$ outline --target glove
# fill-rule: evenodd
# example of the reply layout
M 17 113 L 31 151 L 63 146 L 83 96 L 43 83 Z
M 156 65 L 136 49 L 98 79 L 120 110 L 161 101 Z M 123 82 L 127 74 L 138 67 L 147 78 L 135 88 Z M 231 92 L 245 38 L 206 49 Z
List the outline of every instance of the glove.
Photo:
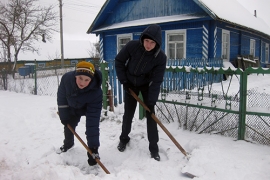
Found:
M 129 91 L 129 88 L 133 87 L 131 86 L 133 85 L 127 82 L 125 83 L 123 83 L 124 90 Z
M 61 122 L 64 126 L 68 126 L 66 125 L 70 123 L 70 121 L 68 120 L 61 120 Z
M 91 166 L 98 164 L 97 163 L 95 159 L 96 158 L 100 159 L 98 152 L 98 148 L 90 148 L 91 152 L 92 150 L 92 154 L 91 156 L 89 152 L 87 152 L 88 158 L 88 164 Z
M 124 84 L 123 82 L 123 87 L 126 92 L 129 93 L 130 93 L 129 88 L 132 88 L 133 87 L 131 83 L 125 82 Z
M 149 91 L 149 86 L 150 85 L 147 84 L 137 87 L 136 88 L 141 91 Z

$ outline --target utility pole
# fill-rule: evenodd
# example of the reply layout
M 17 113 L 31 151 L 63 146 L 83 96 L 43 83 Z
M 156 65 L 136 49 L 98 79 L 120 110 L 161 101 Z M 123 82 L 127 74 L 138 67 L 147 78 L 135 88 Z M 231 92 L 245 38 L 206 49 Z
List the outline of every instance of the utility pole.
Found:
M 63 3 L 62 5 L 62 0 L 59 0 L 60 15 L 60 33 L 61 47 L 61 65 L 63 69 L 64 65 L 64 55 L 63 40 L 63 24 L 62 11 L 62 7 Z

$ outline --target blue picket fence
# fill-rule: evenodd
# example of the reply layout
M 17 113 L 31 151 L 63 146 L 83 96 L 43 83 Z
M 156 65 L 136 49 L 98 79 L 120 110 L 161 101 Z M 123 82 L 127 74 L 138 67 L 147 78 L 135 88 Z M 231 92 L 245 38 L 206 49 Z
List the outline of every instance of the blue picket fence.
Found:
M 204 74 L 189 72 L 191 73 L 177 72 L 172 72 L 166 71 L 164 75 L 164 80 L 161 87 L 163 91 L 167 91 L 167 92 L 180 90 L 187 89 L 192 89 L 196 87 L 194 86 L 201 87 L 207 85 L 208 83 L 219 82 L 222 80 L 222 75 L 218 75 L 214 76 L 210 74 Z M 223 63 L 222 59 L 218 59 L 214 58 L 210 59 L 200 59 L 195 58 L 191 59 L 171 59 L 167 60 L 167 67 L 185 66 L 194 68 L 213 67 L 222 67 Z M 108 65 L 109 82 L 111 86 L 111 89 L 113 93 L 114 105 L 116 106 L 123 103 L 123 89 L 117 77 L 115 69 L 115 62 L 116 61 L 112 60 L 107 61 Z
M 189 72 L 191 73 L 181 72 L 176 72 L 166 71 L 164 75 L 164 80 L 161 87 L 163 91 L 169 92 L 171 91 L 175 91 L 179 90 L 188 89 L 190 90 L 195 88 L 196 87 L 202 87 L 210 83 L 219 82 L 223 79 L 222 75 L 217 75 L 213 76 L 212 74 L 199 73 Z M 171 67 L 182 66 L 196 68 L 213 67 L 217 67 L 219 68 L 223 66 L 223 60 L 214 58 L 210 59 L 199 59 L 195 58 L 193 59 L 169 60 L 167 62 L 167 66 Z

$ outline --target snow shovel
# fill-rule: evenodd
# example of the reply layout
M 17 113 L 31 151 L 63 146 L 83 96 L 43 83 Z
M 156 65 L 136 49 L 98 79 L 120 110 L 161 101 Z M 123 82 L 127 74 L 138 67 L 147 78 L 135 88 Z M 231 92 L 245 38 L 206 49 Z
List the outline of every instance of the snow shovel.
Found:
M 163 130 L 169 137 L 181 152 L 186 156 L 187 156 L 187 153 L 176 140 L 166 128 L 158 119 L 155 115 L 156 114 L 152 113 L 151 116 L 156 122 Z M 144 108 L 146 110 L 149 112 L 150 112 L 150 110 L 144 103 L 134 92 L 134 91 L 129 88 L 129 90 L 131 94 Z
M 181 152 L 187 157 L 188 154 L 181 146 L 171 134 L 166 128 L 158 119 L 155 115 L 156 114 L 152 113 L 151 116 L 156 122 L 163 130 L 169 137 Z M 144 108 L 146 110 L 149 112 L 150 112 L 150 110 L 144 103 L 134 92 L 134 91 L 129 88 L 130 93 Z M 182 172 L 183 175 L 187 177 L 192 178 L 197 177 L 197 176 L 188 172 Z
M 90 149 L 84 142 L 80 137 L 68 123 L 67 126 L 69 129 L 77 138 L 86 149 L 89 153 L 92 157 L 92 151 Z M 101 162 L 98 158 L 95 158 L 96 161 L 107 174 L 111 174 L 110 173 L 106 168 Z M 59 115 L 59 112 L 56 113 Z
M 69 129 L 77 138 L 82 144 L 90 154 L 91 155 L 92 155 L 92 151 L 90 149 L 84 142 L 80 137 L 68 123 L 67 126 Z M 100 166 L 106 173 L 106 174 L 110 174 L 110 173 L 106 168 L 101 162 L 98 158 L 95 158 L 96 161 Z

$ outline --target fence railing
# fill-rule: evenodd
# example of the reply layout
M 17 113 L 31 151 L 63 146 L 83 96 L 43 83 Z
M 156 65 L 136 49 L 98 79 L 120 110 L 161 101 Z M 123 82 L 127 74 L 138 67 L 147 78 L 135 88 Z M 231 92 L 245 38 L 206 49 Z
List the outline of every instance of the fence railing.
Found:
M 211 133 L 220 134 L 236 138 L 240 140 L 248 140 L 260 142 L 260 143 L 270 145 L 270 115 L 269 110 L 270 106 L 270 102 L 261 99 L 270 99 L 270 94 L 262 93 L 259 92 L 255 89 L 248 89 L 248 78 L 252 75 L 259 75 L 270 74 L 270 70 L 261 68 L 247 68 L 244 72 L 240 69 L 208 68 L 194 68 L 184 67 L 180 68 L 179 67 L 166 69 L 173 73 L 182 73 L 187 75 L 192 73 L 211 76 L 222 75 L 227 77 L 227 83 L 225 86 L 223 81 L 214 83 L 202 84 L 203 86 L 198 85 L 195 81 L 184 80 L 184 84 L 192 83 L 191 85 L 192 89 L 182 89 L 175 91 L 162 90 L 157 107 L 157 116 L 165 122 L 178 121 L 180 126 L 191 131 L 195 131 L 199 133 Z M 233 77 L 238 79 L 237 83 L 232 85 L 231 81 Z
M 247 84 L 249 75 L 254 74 L 260 75 L 263 74 L 270 74 L 270 69 L 256 68 L 257 69 L 248 68 L 243 71 L 240 69 L 231 69 L 208 67 L 177 66 L 173 65 L 167 67 L 163 82 L 159 99 L 156 108 L 156 115 L 161 121 L 165 122 L 178 121 L 180 126 L 191 131 L 195 131 L 199 133 L 211 133 L 220 134 L 236 138 L 260 142 L 260 143 L 270 145 L 270 115 L 269 111 L 270 107 L 270 95 L 258 92 L 253 89 L 248 89 Z M 7 77 L 8 90 L 18 92 L 32 94 L 55 96 L 62 76 L 65 72 L 74 70 L 74 67 L 62 69 L 55 67 L 56 68 L 37 69 L 35 76 L 23 77 L 15 74 L 14 79 L 11 77 Z M 114 66 L 114 60 L 107 62 L 101 62 L 100 67 L 104 78 L 102 86 L 103 92 L 103 108 L 107 110 L 109 105 L 108 96 L 113 97 L 115 107 L 123 102 L 123 93 L 121 85 L 117 78 Z M 230 84 L 232 77 L 238 78 L 239 82 L 235 85 Z M 226 77 L 230 86 L 224 87 L 224 77 Z M 143 118 L 144 112 L 140 111 L 140 118 Z M 219 86 L 220 90 L 216 90 L 213 86 Z M 3 85 L 0 80 L 0 89 L 3 89 Z M 113 93 L 108 95 L 109 90 Z M 237 91 L 230 92 L 236 88 Z
M 162 89 L 166 89 L 170 91 L 173 90 L 179 90 L 185 88 L 195 88 L 191 86 L 195 84 L 192 83 L 187 84 L 183 84 L 183 79 L 191 81 L 196 81 L 196 83 L 200 86 L 203 84 L 210 82 L 212 83 L 215 82 L 222 80 L 222 75 L 214 76 L 215 77 L 204 75 L 205 76 L 200 76 L 198 72 L 197 74 L 192 73 L 188 74 L 184 74 L 180 72 L 178 73 L 174 73 L 174 72 L 170 70 L 171 71 L 166 71 L 164 76 L 164 80 L 162 84 Z M 208 67 L 222 67 L 223 63 L 222 59 L 218 58 L 205 59 L 193 58 L 190 58 L 186 59 L 176 59 L 172 60 L 172 59 L 167 60 L 167 67 L 173 69 L 176 67 L 181 66 L 188 66 L 197 68 Z M 117 106 L 118 104 L 122 104 L 123 100 L 123 89 L 121 86 L 120 82 L 118 80 L 115 69 L 115 62 L 114 60 L 110 60 L 105 63 L 108 63 L 108 79 L 111 86 L 114 97 L 114 105 Z

